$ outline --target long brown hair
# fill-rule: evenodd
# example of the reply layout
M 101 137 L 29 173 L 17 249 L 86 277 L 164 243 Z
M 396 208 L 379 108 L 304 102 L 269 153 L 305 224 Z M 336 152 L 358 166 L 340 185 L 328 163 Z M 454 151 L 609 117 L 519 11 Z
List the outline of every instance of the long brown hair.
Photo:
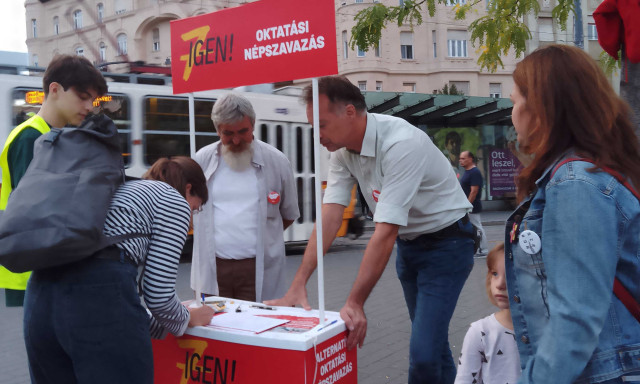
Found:
M 175 188 L 182 196 L 186 198 L 186 185 L 191 183 L 191 194 L 200 198 L 204 206 L 208 199 L 208 191 L 205 177 L 199 164 L 189 157 L 179 156 L 161 158 L 156 161 L 141 178 L 148 180 L 156 180 L 165 182 Z
M 526 107 L 533 117 L 527 136 L 525 151 L 534 155 L 533 161 L 521 172 L 516 181 L 518 202 L 522 200 L 534 190 L 535 182 L 552 163 L 568 149 L 573 148 L 578 155 L 592 159 L 596 165 L 592 170 L 605 166 L 625 174 L 635 186 L 640 186 L 640 146 L 634 130 L 629 106 L 616 94 L 594 59 L 579 48 L 566 45 L 550 45 L 535 51 L 518 63 L 513 74 L 515 83 L 526 100 Z

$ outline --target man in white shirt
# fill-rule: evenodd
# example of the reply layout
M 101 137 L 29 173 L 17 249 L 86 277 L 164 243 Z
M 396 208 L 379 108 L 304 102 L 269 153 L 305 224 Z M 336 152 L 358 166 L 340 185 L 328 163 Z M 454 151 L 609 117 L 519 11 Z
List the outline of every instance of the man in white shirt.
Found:
M 331 153 L 328 180 L 322 207 L 324 253 L 329 248 L 340 226 L 344 209 L 348 204 L 353 183 L 357 181 L 374 216 L 375 230 L 364 253 L 359 272 L 349 296 L 340 313 L 349 331 L 347 347 L 362 346 L 366 334 L 367 322 L 363 308 L 365 301 L 384 270 L 395 244 L 397 243 L 397 273 L 402 284 L 412 324 L 410 350 L 409 383 L 453 383 L 456 373 L 448 342 L 448 326 L 460 292 L 473 265 L 473 231 L 467 213 L 471 208 L 447 159 L 434 145 L 426 134 L 403 120 L 392 116 L 367 113 L 364 98 L 358 88 L 342 77 L 326 77 L 319 80 L 319 121 L 320 141 Z M 305 287 L 308 279 L 317 266 L 315 229 L 311 235 L 302 263 L 286 295 L 281 299 L 267 302 L 276 305 L 300 304 L 310 310 Z M 313 121 L 311 88 L 307 87 L 304 97 L 309 121 Z
M 217 100 L 212 110 L 212 119 L 221 140 L 207 146 L 196 152 L 195 159 L 203 169 L 209 191 L 209 200 L 194 217 L 194 241 L 191 277 L 191 288 L 202 293 L 251 301 L 259 301 L 280 297 L 286 289 L 284 278 L 285 251 L 283 232 L 299 215 L 297 197 L 292 170 L 288 159 L 279 151 L 270 145 L 253 138 L 255 113 L 249 100 L 242 96 L 230 93 Z

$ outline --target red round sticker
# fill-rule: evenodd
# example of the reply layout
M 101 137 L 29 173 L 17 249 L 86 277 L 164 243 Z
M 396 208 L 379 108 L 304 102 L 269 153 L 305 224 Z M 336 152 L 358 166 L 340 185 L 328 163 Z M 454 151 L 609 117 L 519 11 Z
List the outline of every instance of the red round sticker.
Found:
M 276 204 L 280 201 L 280 197 L 279 193 L 275 192 L 276 191 L 272 191 L 268 194 L 267 198 L 268 202 L 272 204 Z
M 378 202 L 378 198 L 380 193 L 380 191 L 374 190 L 373 189 L 372 196 L 375 202 Z

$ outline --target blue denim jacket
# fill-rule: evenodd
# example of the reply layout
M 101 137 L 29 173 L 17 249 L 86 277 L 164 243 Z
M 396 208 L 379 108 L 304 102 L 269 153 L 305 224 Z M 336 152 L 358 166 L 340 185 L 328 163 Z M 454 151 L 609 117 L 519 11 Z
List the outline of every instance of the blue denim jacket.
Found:
M 506 224 L 505 249 L 505 262 L 510 305 L 523 370 L 520 383 L 597 383 L 640 370 L 640 324 L 612 293 L 613 281 L 616 276 L 638 301 L 640 297 L 640 204 L 633 194 L 608 173 L 603 172 L 591 173 L 586 171 L 594 164 L 575 161 L 561 165 L 551 179 L 551 166 L 537 182 L 537 190 L 512 213 Z M 541 238 L 541 247 L 536 254 L 527 254 L 519 245 L 518 234 L 526 230 L 534 231 Z M 510 234 L 514 223 L 522 220 L 512 243 Z

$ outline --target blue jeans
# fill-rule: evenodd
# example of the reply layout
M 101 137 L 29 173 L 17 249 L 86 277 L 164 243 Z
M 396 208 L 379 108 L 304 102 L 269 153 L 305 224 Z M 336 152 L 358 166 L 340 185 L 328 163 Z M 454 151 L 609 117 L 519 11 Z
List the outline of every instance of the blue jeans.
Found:
M 73 384 L 78 383 L 104 384 L 123 383 L 153 383 L 153 359 L 149 329 L 149 318 L 138 297 L 136 285 L 137 268 L 125 261 L 91 258 L 79 262 L 33 272 L 27 287 L 24 308 L 24 335 L 32 384 L 55 383 Z
M 448 341 L 448 333 L 449 323 L 453 313 L 460 293 L 473 265 L 474 241 L 462 234 L 439 239 L 421 237 L 408 241 L 397 239 L 397 258 L 396 263 L 397 273 L 402 285 L 412 325 L 410 345 L 409 384 L 420 384 L 424 383 L 435 384 L 453 384 L 456 374 L 456 369 Z M 470 223 L 464 225 L 459 222 L 462 229 L 471 233 L 472 229 Z

